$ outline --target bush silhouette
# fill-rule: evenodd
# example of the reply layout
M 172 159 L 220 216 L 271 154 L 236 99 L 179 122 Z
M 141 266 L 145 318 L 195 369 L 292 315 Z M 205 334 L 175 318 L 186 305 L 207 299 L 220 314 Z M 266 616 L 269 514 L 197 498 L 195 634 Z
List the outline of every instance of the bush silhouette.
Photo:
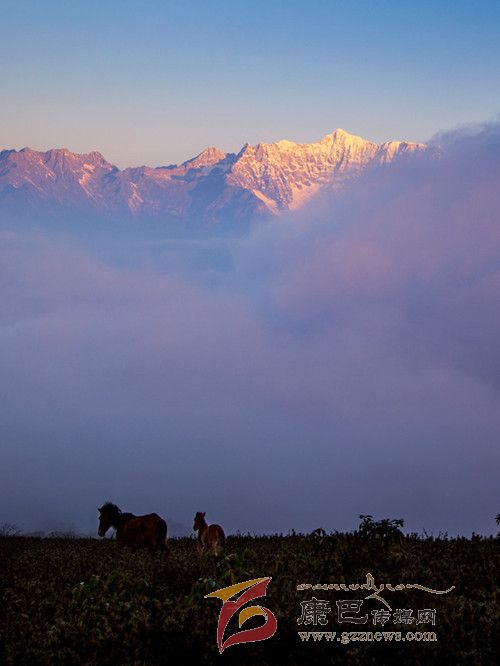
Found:
M 386 518 L 381 520 L 375 521 L 372 515 L 359 515 L 361 522 L 359 528 L 359 534 L 368 538 L 382 539 L 386 540 L 391 538 L 404 536 L 400 529 L 404 526 L 404 519 L 390 519 Z

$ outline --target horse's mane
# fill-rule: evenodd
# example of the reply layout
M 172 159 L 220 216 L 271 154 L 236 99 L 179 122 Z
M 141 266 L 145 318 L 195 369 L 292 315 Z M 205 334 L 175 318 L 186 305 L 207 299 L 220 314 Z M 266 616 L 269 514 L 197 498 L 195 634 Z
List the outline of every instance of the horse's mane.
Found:
M 101 507 L 100 511 L 107 513 L 112 516 L 112 520 L 119 520 L 123 522 L 136 517 L 135 514 L 128 512 L 122 512 L 120 508 L 115 504 L 108 501 Z
M 100 511 L 104 511 L 112 513 L 120 514 L 122 513 L 118 506 L 112 502 L 108 501 L 101 507 Z

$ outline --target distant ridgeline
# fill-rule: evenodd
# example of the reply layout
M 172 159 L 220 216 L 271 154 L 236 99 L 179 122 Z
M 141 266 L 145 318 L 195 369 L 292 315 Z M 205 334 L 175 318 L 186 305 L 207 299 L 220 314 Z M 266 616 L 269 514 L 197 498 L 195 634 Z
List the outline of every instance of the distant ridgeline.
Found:
M 171 221 L 217 224 L 230 221 L 235 225 L 299 208 L 323 188 L 341 189 L 346 180 L 353 177 L 369 165 L 383 164 L 408 155 L 427 150 L 426 145 L 394 141 L 378 144 L 338 129 L 316 143 L 300 144 L 284 140 L 268 144 L 246 145 L 237 153 L 226 153 L 216 148 L 208 148 L 196 157 L 178 165 L 119 169 L 110 163 L 99 153 L 77 154 L 65 149 L 56 149 L 40 152 L 29 149 L 0 151 L 0 210 L 16 214 L 71 212 L 90 216 L 150 218 Z

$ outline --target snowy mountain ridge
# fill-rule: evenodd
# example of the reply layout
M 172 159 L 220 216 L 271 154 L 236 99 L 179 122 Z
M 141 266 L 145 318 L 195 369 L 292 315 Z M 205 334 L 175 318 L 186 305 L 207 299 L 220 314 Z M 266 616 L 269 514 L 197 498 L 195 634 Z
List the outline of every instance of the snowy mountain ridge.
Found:
M 245 144 L 239 153 L 227 153 L 214 147 L 207 148 L 195 157 L 178 165 L 155 167 L 141 166 L 121 170 L 109 162 L 98 152 L 78 154 L 63 148 L 42 152 L 29 149 L 0 151 L 0 206 L 10 210 L 30 206 L 38 210 L 74 210 L 110 214 L 200 220 L 216 222 L 222 219 L 248 220 L 265 215 L 277 215 L 284 211 L 298 209 L 325 187 L 341 189 L 347 180 L 353 178 L 368 166 L 388 163 L 410 154 L 427 150 L 424 144 L 392 141 L 379 144 L 351 134 L 339 128 L 316 143 L 299 143 L 283 140 L 272 143 Z

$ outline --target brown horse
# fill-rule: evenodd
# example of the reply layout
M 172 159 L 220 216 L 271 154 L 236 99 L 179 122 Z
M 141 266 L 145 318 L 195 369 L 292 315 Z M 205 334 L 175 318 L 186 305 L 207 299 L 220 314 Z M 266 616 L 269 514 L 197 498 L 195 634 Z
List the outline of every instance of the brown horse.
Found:
M 139 516 L 129 513 L 124 513 L 113 503 L 107 502 L 99 510 L 99 523 L 98 534 L 103 538 L 110 527 L 115 528 L 118 542 L 123 545 L 138 547 L 147 547 L 153 550 L 157 548 L 161 550 L 165 550 L 167 545 L 167 527 L 166 523 L 160 516 L 155 513 Z
M 193 530 L 198 531 L 198 551 L 202 552 L 206 546 L 212 549 L 214 554 L 217 554 L 217 549 L 223 547 L 225 540 L 225 535 L 221 526 L 217 524 L 207 525 L 205 518 L 205 512 L 197 512 L 194 519 Z

